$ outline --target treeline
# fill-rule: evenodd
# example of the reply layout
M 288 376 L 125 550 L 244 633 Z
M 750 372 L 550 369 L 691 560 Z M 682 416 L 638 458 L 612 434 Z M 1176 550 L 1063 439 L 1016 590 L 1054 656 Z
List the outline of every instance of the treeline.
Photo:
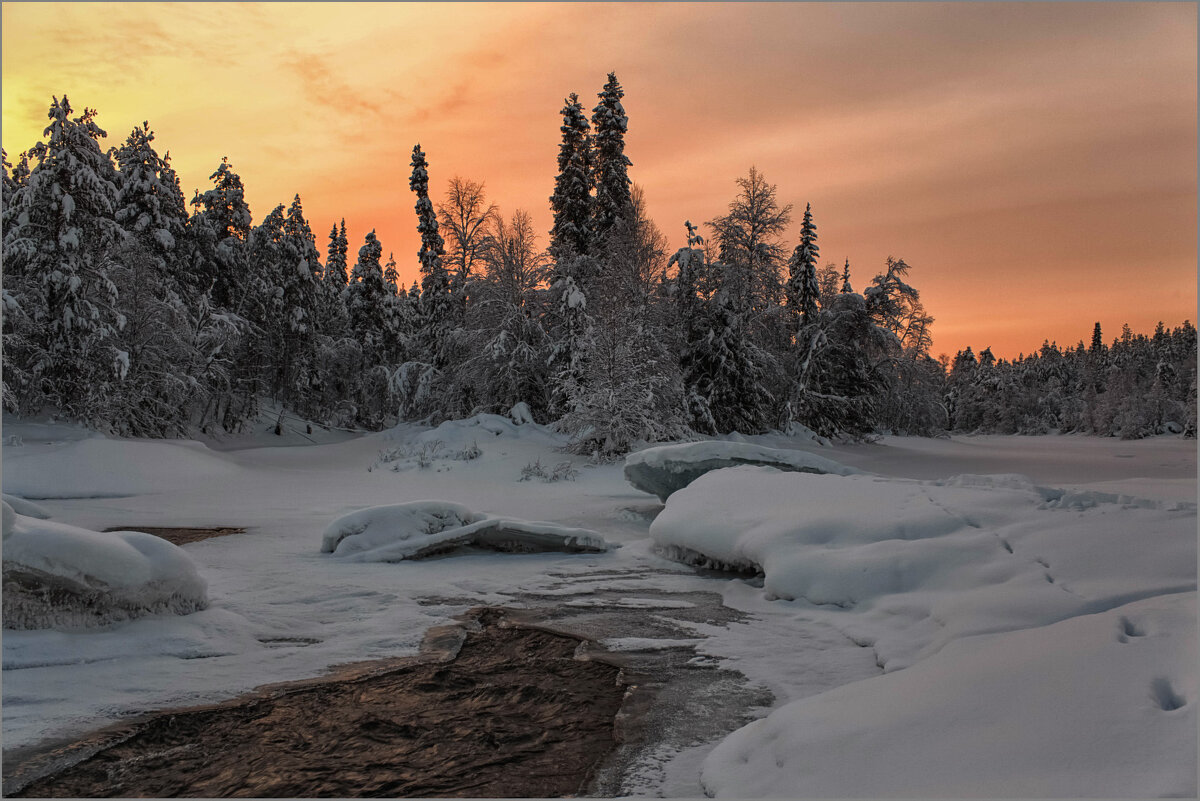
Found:
M 1151 337 L 1133 333 L 1127 324 L 1110 346 L 1104 343 L 1100 324 L 1096 322 L 1091 341 L 1062 350 L 1047 341 L 1038 353 L 1010 361 L 995 358 L 988 348 L 976 356 L 969 348 L 956 354 L 946 383 L 951 430 L 965 432 L 1039 434 L 1052 432 L 1080 433 L 1137 438 L 1163 433 L 1180 433 L 1193 438 L 1196 434 L 1197 386 L 1197 330 L 1187 321 L 1169 332 L 1160 321 Z
M 213 187 L 186 202 L 168 155 L 158 155 L 147 124 L 105 154 L 92 109 L 74 117 L 66 97 L 52 102 L 44 140 L 4 169 L 4 404 L 12 412 L 31 415 L 48 410 L 121 435 L 182 436 L 194 430 L 237 430 L 256 418 L 267 400 L 321 425 L 377 429 L 402 420 L 436 420 L 507 410 L 524 401 L 538 422 L 557 421 L 580 453 L 619 454 L 639 443 L 703 434 L 809 428 L 823 435 L 858 437 L 881 431 L 929 435 L 953 430 L 1001 430 L 971 393 L 1013 367 L 1001 361 L 970 372 L 964 352 L 949 372 L 929 354 L 932 324 L 903 260 L 890 258 L 860 293 L 852 287 L 849 264 L 818 266 L 817 227 L 807 207 L 794 249 L 781 241 L 794 209 L 778 203 L 776 188 L 752 168 L 725 212 L 699 228 L 687 222 L 688 244 L 672 254 L 628 174 L 622 88 L 611 73 L 589 118 L 573 93 L 563 109 L 549 246 L 543 250 L 526 211 L 502 215 L 477 182 L 453 177 L 441 202 L 431 200 L 426 155 L 414 146 L 410 184 L 418 216 L 420 281 L 406 290 L 372 230 L 352 261 L 344 221 L 330 232 L 322 255 L 297 197 L 253 225 L 241 180 L 226 159 L 211 176 Z M 1162 380 L 1163 411 L 1142 426 L 1098 424 L 1114 403 L 1142 386 L 1107 364 L 1095 392 L 1106 397 L 1084 426 L 1067 401 L 1055 405 L 1057 417 L 1023 412 L 1014 430 L 1076 430 L 1137 436 L 1195 417 L 1195 331 L 1170 333 L 1172 378 Z M 1024 359 L 1016 382 L 1036 396 L 1032 369 Z

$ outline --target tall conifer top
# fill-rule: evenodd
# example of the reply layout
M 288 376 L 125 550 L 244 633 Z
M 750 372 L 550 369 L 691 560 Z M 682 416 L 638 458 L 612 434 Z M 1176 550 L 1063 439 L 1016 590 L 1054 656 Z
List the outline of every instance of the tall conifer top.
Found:
M 444 241 L 440 235 L 436 215 L 428 193 L 428 179 L 426 158 L 418 143 L 413 149 L 412 172 L 410 180 L 410 188 L 417 196 L 415 207 L 418 219 L 418 231 L 421 236 L 421 247 L 418 253 L 422 275 L 427 277 L 444 276 L 445 271 L 440 259 L 444 252 Z
M 624 136 L 627 131 L 628 120 L 621 102 L 624 93 L 614 73 L 609 73 L 607 83 L 599 94 L 600 102 L 593 110 L 593 124 L 595 131 L 595 155 L 594 180 L 596 191 L 593 221 L 593 232 L 597 240 L 603 238 L 618 220 L 629 216 L 632 206 L 630 183 L 627 170 L 631 163 L 624 153 Z

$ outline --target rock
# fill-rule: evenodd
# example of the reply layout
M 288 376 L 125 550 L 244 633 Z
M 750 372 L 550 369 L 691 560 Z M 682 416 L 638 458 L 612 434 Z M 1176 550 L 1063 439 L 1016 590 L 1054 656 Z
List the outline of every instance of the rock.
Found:
M 610 547 L 598 533 L 588 530 L 561 526 L 553 523 L 494 517 L 477 514 L 458 504 L 439 501 L 418 501 L 409 503 L 371 507 L 345 515 L 333 521 L 323 534 L 321 551 L 352 561 L 388 562 L 423 558 L 467 547 L 478 547 L 508 553 L 525 553 L 550 551 L 571 552 L 604 552 Z
M 805 451 L 776 449 L 750 443 L 707 440 L 703 441 L 655 447 L 629 454 L 625 461 L 624 473 L 626 480 L 637 489 L 656 495 L 664 502 L 674 492 L 686 486 L 700 476 L 713 470 L 742 465 L 767 466 L 783 471 L 844 475 L 857 474 L 863 472 Z

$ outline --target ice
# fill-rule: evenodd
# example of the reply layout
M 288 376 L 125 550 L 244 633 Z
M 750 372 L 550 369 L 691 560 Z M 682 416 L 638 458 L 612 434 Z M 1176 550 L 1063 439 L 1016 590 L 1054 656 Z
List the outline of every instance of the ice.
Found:
M 771 448 L 746 442 L 706 440 L 702 441 L 653 447 L 632 453 L 626 457 L 624 471 L 626 479 L 637 488 L 655 495 L 664 501 L 673 493 L 709 471 L 737 465 L 767 465 L 779 470 L 844 475 L 862 472 L 803 450 Z

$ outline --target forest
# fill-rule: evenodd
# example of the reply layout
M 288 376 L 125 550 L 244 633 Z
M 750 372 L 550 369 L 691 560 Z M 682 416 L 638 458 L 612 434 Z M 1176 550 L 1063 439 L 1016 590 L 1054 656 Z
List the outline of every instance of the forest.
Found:
M 1048 341 L 1035 353 L 1008 360 L 968 348 L 941 360 L 931 354 L 933 321 L 903 259 L 889 257 L 869 281 L 852 275 L 850 264 L 822 263 L 814 212 L 806 205 L 795 247 L 783 239 L 799 209 L 779 201 L 777 188 L 752 166 L 724 212 L 697 226 L 686 220 L 686 245 L 672 252 L 629 174 L 623 89 L 611 72 L 589 117 L 576 93 L 565 100 L 552 196 L 553 225 L 544 248 L 526 210 L 503 214 L 478 181 L 452 176 L 440 200 L 431 196 L 428 158 L 419 145 L 412 147 L 411 178 L 420 237 L 420 281 L 405 289 L 373 230 L 351 258 L 343 220 L 320 249 L 297 196 L 254 223 L 241 179 L 227 158 L 211 174 L 212 187 L 186 200 L 168 154 L 160 155 L 148 122 L 105 153 L 95 109 L 75 114 L 66 96 L 52 99 L 43 140 L 3 167 L 3 403 L 12 415 L 54 414 L 112 434 L 159 437 L 239 431 L 270 407 L 315 425 L 375 431 L 404 420 L 435 423 L 483 412 L 507 413 L 522 402 L 532 418 L 571 435 L 571 451 L 606 460 L 646 443 L 724 434 L 811 430 L 827 438 L 862 439 L 881 434 L 1078 433 L 1137 438 L 1160 434 L 1196 435 L 1197 337 L 1191 322 L 1138 335 L 1127 327 L 1107 344 L 1097 322 L 1090 341 L 1063 348 Z

